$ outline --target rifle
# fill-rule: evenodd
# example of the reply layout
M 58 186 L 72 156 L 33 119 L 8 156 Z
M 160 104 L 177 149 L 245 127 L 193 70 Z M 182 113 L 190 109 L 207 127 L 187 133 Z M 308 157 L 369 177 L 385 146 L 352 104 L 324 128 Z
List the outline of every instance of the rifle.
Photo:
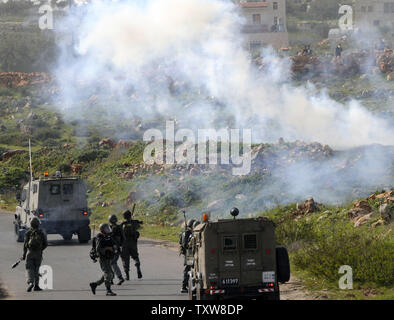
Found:
M 12 269 L 16 268 L 21 262 L 23 259 L 21 258 L 11 266 Z
M 186 211 L 185 210 L 181 211 L 183 212 L 184 218 L 184 227 L 185 231 L 184 229 L 185 233 L 187 230 L 187 226 L 186 215 Z
M 184 254 L 182 255 L 186 254 L 186 249 L 184 247 L 184 237 L 186 237 L 187 227 L 186 215 L 186 211 L 184 210 L 182 210 L 184 217 L 184 231 L 181 237 L 181 243 L 179 255 Z
M 133 219 L 135 209 L 136 205 L 136 203 L 134 203 L 132 208 L 131 215 L 131 219 L 135 221 L 139 224 L 143 224 L 143 221 Z

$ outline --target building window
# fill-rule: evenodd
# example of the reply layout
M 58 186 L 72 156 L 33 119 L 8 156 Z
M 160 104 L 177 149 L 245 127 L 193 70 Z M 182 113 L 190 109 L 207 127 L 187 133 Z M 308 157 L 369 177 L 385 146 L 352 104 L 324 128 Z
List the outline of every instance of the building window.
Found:
M 273 10 L 278 10 L 278 2 L 273 2 Z
M 365 13 L 366 11 L 366 7 L 365 6 L 361 6 L 361 12 Z
M 259 14 L 253 14 L 252 16 L 253 20 L 253 24 L 261 24 L 261 15 Z
M 380 21 L 379 20 L 375 20 L 373 23 L 374 26 L 380 26 Z
M 274 25 L 277 25 L 278 23 L 278 17 L 274 17 Z
M 368 12 L 373 12 L 373 6 L 368 6 Z

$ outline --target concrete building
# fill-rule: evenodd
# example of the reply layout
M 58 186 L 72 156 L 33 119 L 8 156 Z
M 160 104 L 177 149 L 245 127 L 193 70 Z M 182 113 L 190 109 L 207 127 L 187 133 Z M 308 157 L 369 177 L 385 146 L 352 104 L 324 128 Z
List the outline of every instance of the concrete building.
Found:
M 352 5 L 354 9 L 355 19 L 355 23 L 356 27 L 362 30 L 372 26 L 385 30 L 394 34 L 394 0 L 356 0 Z
M 286 20 L 286 0 L 237 0 L 241 8 L 243 16 L 245 17 L 246 21 L 241 32 L 244 34 L 246 46 L 251 50 L 256 50 L 264 46 L 270 45 L 277 49 L 288 46 L 289 41 L 288 36 Z

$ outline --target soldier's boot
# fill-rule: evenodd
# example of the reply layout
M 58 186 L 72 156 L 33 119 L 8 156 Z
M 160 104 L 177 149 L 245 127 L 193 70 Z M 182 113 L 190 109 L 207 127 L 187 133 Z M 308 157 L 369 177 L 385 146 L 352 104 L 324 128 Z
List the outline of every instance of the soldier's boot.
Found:
M 44 290 L 40 288 L 38 284 L 35 285 L 33 290 L 36 291 L 40 291 Z
M 91 282 L 93 283 L 90 283 L 91 290 L 94 295 L 96 294 L 96 292 L 97 284 L 95 282 Z
M 110 285 L 106 285 L 106 287 L 107 291 L 106 296 L 115 296 L 118 295 L 111 290 L 111 286 Z
M 188 293 L 188 289 L 184 286 L 182 286 L 181 291 L 181 293 Z
M 117 285 L 121 285 L 124 281 L 125 282 L 124 278 L 123 277 L 119 277 L 119 281 L 118 281 Z
M 129 271 L 125 271 L 126 280 L 129 281 L 130 280 Z
M 138 279 L 141 279 L 142 278 L 142 274 L 140 266 L 140 264 L 138 263 L 135 265 L 137 269 L 137 273 Z
M 34 286 L 34 284 L 32 283 L 30 283 L 27 288 L 27 292 L 31 292 Z

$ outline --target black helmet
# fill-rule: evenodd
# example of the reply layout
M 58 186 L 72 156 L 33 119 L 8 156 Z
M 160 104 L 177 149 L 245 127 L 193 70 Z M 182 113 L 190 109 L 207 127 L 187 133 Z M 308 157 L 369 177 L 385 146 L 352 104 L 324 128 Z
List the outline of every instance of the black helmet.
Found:
M 112 215 L 110 215 L 108 219 L 109 222 L 113 224 L 115 224 L 118 220 L 117 216 L 114 214 Z
M 123 215 L 124 219 L 131 219 L 132 214 L 130 214 L 132 213 L 128 210 L 124 212 Z
M 101 223 L 99 228 L 101 233 L 108 234 L 112 232 L 110 231 L 112 231 L 110 227 L 107 223 L 103 223 L 102 225 Z
M 30 222 L 31 227 L 35 229 L 37 229 L 39 227 L 40 223 L 40 221 L 37 217 L 33 217 L 31 221 Z
M 230 214 L 234 217 L 238 216 L 239 212 L 239 209 L 235 207 L 230 210 Z
M 192 228 L 193 226 L 193 229 L 199 225 L 200 224 L 200 220 L 199 222 L 198 220 L 194 222 Z
M 195 221 L 194 219 L 190 219 L 187 223 L 187 227 L 192 228 Z

